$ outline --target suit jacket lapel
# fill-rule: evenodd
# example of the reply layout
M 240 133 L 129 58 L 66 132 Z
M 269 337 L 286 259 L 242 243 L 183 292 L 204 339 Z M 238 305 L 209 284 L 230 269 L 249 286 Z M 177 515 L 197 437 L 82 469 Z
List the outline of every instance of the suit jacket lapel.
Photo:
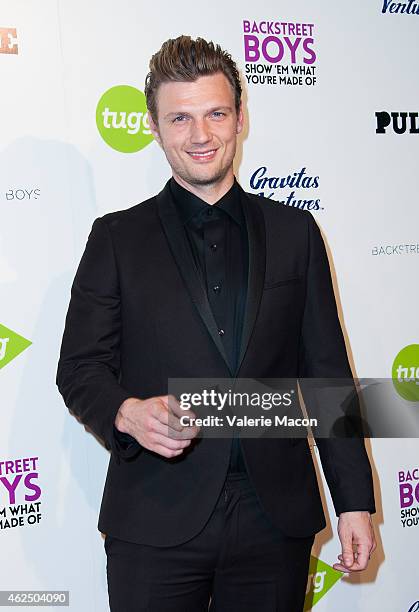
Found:
M 170 191 L 169 182 L 167 182 L 164 188 L 157 196 L 158 212 L 172 253 L 191 298 L 197 309 L 212 339 L 216 345 L 228 368 L 230 373 L 232 374 L 231 368 L 220 337 L 218 333 L 218 328 L 207 297 L 206 291 L 192 256 L 184 229 L 179 219 L 177 211 Z
M 263 291 L 265 276 L 266 244 L 265 227 L 264 217 L 259 204 L 252 200 L 246 192 L 240 187 L 242 204 L 247 226 L 249 250 L 249 257 L 248 280 L 245 313 L 244 317 L 240 350 L 238 362 L 236 371 L 233 375 L 237 376 L 242 364 L 251 336 L 256 320 Z
M 240 186 L 241 200 L 246 222 L 249 246 L 249 259 L 248 280 L 246 302 L 239 357 L 236 372 L 232 371 L 220 337 L 218 333 L 218 328 L 207 297 L 206 290 L 202 282 L 191 253 L 183 227 L 179 219 L 170 190 L 168 181 L 162 191 L 156 196 L 159 215 L 172 253 L 191 298 L 197 309 L 209 333 L 225 362 L 231 375 L 235 376 L 241 367 L 256 319 L 263 290 L 265 274 L 266 243 L 264 219 L 263 214 L 258 204 L 252 200 Z

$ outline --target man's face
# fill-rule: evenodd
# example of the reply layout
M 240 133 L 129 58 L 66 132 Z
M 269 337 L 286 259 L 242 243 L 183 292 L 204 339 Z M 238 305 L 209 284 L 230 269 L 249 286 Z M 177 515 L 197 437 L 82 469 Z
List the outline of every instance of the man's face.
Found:
M 241 106 L 238 115 L 235 109 L 233 89 L 224 74 L 217 73 L 213 75 L 199 77 L 195 82 L 168 82 L 160 85 L 157 94 L 157 124 L 149 117 L 149 122 L 152 133 L 163 149 L 174 175 L 191 185 L 208 185 L 215 184 L 223 180 L 229 172 L 233 173 L 232 164 L 236 149 L 237 134 L 241 132 L 243 127 L 243 115 Z

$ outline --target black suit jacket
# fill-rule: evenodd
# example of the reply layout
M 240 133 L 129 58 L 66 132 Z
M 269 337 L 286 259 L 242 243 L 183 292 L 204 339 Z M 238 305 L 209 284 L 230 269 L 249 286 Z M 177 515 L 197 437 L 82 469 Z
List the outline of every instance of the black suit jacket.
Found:
M 247 193 L 240 187 L 249 240 L 249 268 L 247 300 L 239 362 L 236 372 L 231 372 L 205 292 L 201 284 L 167 184 L 158 195 L 128 209 L 107 214 L 95 220 L 73 282 L 57 373 L 57 384 L 67 406 L 111 451 L 98 525 L 100 531 L 128 541 L 159 546 L 176 545 L 194 536 L 208 520 L 224 482 L 228 467 L 231 439 L 197 438 L 179 457 L 167 459 L 135 443 L 125 451 L 114 434 L 114 420 L 122 401 L 131 396 L 143 398 L 168 394 L 168 378 L 207 378 L 346 377 L 351 375 L 335 302 L 327 258 L 321 234 L 311 214 Z M 307 439 L 241 439 L 246 466 L 261 503 L 274 525 L 290 536 L 307 536 L 324 528 L 325 520 L 313 462 Z M 362 439 L 317 439 L 322 464 L 337 515 L 347 510 L 375 509 L 370 465 Z

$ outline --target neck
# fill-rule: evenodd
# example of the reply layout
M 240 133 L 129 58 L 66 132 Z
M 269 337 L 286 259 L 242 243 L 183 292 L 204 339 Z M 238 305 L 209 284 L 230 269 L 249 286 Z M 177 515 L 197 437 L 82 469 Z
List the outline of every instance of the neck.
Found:
M 180 185 L 209 204 L 214 204 L 224 196 L 232 186 L 234 182 L 234 174 L 232 169 L 224 178 L 219 181 L 205 185 L 198 185 L 189 183 L 183 179 L 177 174 L 173 172 L 172 176 Z

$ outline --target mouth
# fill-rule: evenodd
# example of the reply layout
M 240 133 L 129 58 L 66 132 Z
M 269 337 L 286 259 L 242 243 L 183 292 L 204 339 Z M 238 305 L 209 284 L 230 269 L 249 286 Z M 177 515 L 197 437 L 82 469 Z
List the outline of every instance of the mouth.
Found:
M 210 161 L 214 158 L 217 151 L 217 149 L 211 149 L 211 150 L 196 152 L 187 152 L 189 156 L 193 159 L 197 161 Z

